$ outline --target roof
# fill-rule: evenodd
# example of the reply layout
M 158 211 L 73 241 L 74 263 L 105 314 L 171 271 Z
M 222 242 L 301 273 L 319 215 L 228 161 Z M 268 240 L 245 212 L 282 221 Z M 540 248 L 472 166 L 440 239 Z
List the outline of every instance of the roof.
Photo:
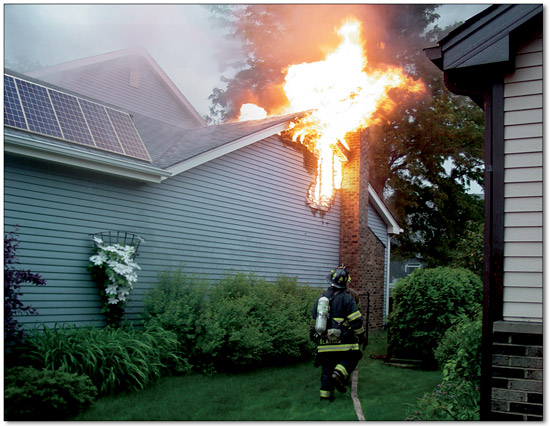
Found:
M 474 16 L 440 40 L 436 46 L 424 49 L 426 55 L 436 66 L 444 72 L 445 86 L 451 91 L 456 94 L 468 96 L 484 109 L 484 96 L 487 92 L 487 87 L 495 77 L 514 70 L 514 50 L 516 39 L 520 38 L 521 31 L 528 30 L 533 27 L 534 19 L 542 19 L 543 4 L 495 4 Z
M 206 122 L 198 112 L 146 50 L 140 47 L 135 47 L 72 61 L 28 72 L 25 75 L 57 85 L 104 102 L 116 103 L 119 107 L 125 108 L 171 123 L 189 128 L 205 126 Z
M 203 126 L 190 129 L 116 106 L 35 78 L 7 70 L 7 74 L 65 93 L 129 113 L 152 161 L 148 162 L 107 151 L 99 150 L 93 147 L 72 142 L 15 128 L 5 127 L 5 151 L 75 166 L 93 169 L 142 180 L 158 182 L 210 160 L 283 131 L 287 129 L 292 120 L 302 114 L 291 114 L 250 121 L 225 123 L 211 126 Z
M 437 46 L 425 49 L 426 54 L 432 62 L 444 71 L 490 64 L 497 64 L 509 61 L 511 52 L 511 34 L 530 20 L 542 12 L 543 8 L 542 4 L 495 4 L 474 16 L 440 40 Z

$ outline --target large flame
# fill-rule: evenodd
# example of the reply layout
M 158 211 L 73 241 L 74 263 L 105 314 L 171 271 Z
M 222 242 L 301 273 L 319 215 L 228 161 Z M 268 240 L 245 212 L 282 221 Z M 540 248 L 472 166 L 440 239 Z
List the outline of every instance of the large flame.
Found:
M 292 65 L 287 67 L 284 88 L 289 104 L 285 113 L 313 110 L 294 124 L 291 130 L 293 139 L 305 145 L 318 159 L 318 172 L 315 184 L 311 186 L 308 201 L 311 207 L 322 210 L 329 210 L 335 191 L 341 187 L 342 165 L 346 160 L 338 146 L 338 141 L 349 149 L 345 139 L 346 134 L 368 127 L 376 110 L 392 108 L 393 102 L 388 95 L 389 89 L 402 88 L 410 92 L 420 92 L 424 90 L 423 82 L 413 80 L 397 67 L 387 67 L 375 70 L 369 68 L 361 37 L 361 23 L 354 18 L 350 18 L 336 31 L 342 40 L 339 46 L 322 61 Z

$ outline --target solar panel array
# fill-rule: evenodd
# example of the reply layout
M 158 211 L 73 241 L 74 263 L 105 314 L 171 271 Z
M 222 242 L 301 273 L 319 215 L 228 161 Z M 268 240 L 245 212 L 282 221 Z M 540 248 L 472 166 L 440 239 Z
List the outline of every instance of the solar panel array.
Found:
M 4 125 L 34 132 L 40 134 L 150 162 L 151 159 L 141 139 L 129 114 L 100 104 L 9 75 L 4 74 Z

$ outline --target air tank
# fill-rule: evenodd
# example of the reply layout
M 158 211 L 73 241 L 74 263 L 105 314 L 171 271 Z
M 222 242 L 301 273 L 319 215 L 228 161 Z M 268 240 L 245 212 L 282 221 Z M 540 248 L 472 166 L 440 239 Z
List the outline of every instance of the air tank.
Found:
M 321 296 L 318 301 L 317 310 L 317 316 L 315 324 L 315 331 L 320 334 L 326 331 L 328 316 L 329 318 L 329 300 L 326 296 Z

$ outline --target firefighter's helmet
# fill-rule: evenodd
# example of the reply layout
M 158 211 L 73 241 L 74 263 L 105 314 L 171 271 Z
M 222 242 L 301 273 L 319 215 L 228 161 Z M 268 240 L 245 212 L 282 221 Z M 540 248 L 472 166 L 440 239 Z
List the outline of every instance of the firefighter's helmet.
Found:
M 351 278 L 348 271 L 347 272 L 346 266 L 342 264 L 336 268 L 331 270 L 330 272 L 326 277 L 327 281 L 334 287 L 339 288 L 346 288 L 349 283 L 351 282 Z

